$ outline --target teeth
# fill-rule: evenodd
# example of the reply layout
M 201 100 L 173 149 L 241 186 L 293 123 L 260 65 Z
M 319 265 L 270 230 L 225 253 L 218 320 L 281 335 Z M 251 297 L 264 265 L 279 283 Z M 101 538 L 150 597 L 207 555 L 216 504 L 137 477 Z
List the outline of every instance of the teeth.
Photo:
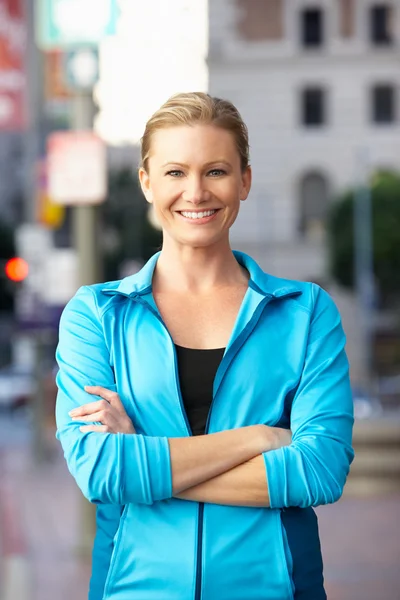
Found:
M 217 211 L 215 210 L 208 210 L 210 211 L 197 212 L 193 212 L 181 211 L 181 213 L 184 217 L 192 219 L 199 219 L 207 217 L 212 215 Z

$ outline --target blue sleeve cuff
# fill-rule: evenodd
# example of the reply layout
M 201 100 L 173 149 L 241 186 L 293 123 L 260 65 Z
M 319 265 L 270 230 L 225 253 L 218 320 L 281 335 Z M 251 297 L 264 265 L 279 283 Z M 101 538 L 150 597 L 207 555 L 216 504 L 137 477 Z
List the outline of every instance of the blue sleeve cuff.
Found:
M 150 504 L 156 501 L 172 498 L 172 476 L 169 445 L 167 437 L 152 437 L 135 434 L 123 435 L 121 448 L 125 455 L 122 461 L 122 465 L 132 465 L 126 469 L 123 488 L 121 492 L 121 504 L 139 501 Z M 137 456 L 138 460 L 132 458 Z
M 284 454 L 284 448 L 280 448 L 275 450 L 263 453 L 264 463 L 265 464 L 268 489 L 270 504 L 270 508 L 281 508 L 285 506 L 285 491 L 287 487 L 287 479 L 286 466 Z

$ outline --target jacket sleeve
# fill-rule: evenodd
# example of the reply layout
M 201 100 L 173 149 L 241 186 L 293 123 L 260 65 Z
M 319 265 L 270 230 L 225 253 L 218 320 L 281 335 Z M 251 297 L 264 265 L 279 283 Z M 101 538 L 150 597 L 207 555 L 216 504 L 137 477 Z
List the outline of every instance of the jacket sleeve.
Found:
M 353 404 L 349 378 L 349 368 L 345 350 L 345 338 L 339 313 L 331 297 L 323 290 L 313 284 L 313 290 L 315 299 L 302 375 L 292 402 L 291 417 L 292 445 L 264 453 L 271 508 L 298 507 L 315 506 L 334 502 L 340 498 L 354 454 L 351 444 L 353 421 Z
M 69 469 L 83 493 L 92 502 L 102 504 L 152 503 L 172 496 L 172 479 L 168 439 L 164 437 L 152 437 L 136 434 L 107 434 L 95 432 L 82 433 L 79 428 L 84 423 L 72 421 L 68 414 L 75 407 L 93 401 L 93 397 L 84 391 L 84 385 L 99 385 L 117 392 L 114 377 L 93 290 L 89 287 L 82 287 L 64 309 L 60 322 L 59 342 L 56 356 L 59 367 L 57 378 L 58 392 L 56 404 L 57 437 L 61 442 Z

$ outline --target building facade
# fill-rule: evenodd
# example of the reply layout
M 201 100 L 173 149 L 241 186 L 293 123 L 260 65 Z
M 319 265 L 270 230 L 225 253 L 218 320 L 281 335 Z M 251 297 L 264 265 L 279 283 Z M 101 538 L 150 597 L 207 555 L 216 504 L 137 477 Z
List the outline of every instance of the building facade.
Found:
M 364 339 L 362 329 L 357 326 L 357 305 L 352 295 L 337 288 L 329 278 L 327 267 L 325 221 L 329 206 L 336 196 L 378 168 L 400 170 L 400 96 L 399 91 L 400 1 L 380 2 L 364 0 L 213 0 L 209 4 L 209 89 L 211 94 L 231 99 L 240 110 L 249 128 L 253 185 L 251 196 L 244 205 L 232 235 L 233 245 L 254 255 L 269 272 L 279 276 L 321 282 L 333 295 L 341 311 L 347 335 L 353 380 L 365 380 Z

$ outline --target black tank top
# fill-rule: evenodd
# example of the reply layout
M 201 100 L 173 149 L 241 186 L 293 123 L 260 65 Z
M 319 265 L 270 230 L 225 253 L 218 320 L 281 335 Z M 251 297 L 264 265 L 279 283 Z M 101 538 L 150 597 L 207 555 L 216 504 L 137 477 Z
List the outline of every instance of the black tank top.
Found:
M 184 405 L 188 419 L 193 435 L 200 435 L 204 434 L 208 415 L 213 397 L 213 385 L 216 373 L 223 356 L 225 349 L 209 349 L 203 350 L 187 348 L 175 345 L 177 353 L 178 368 L 181 392 Z

